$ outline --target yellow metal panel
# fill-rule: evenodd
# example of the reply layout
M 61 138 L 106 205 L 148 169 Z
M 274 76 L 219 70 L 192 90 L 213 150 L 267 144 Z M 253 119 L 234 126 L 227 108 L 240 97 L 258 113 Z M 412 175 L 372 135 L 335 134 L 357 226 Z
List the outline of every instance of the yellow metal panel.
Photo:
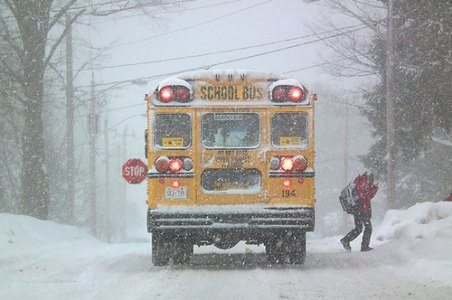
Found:
M 153 107 L 148 110 L 148 123 L 149 133 L 147 137 L 148 143 L 148 164 L 151 169 L 154 164 L 155 159 L 163 155 L 189 157 L 193 160 L 194 178 L 179 178 L 180 185 L 187 189 L 187 199 L 183 200 L 165 199 L 165 189 L 171 187 L 172 178 L 158 178 L 148 179 L 148 192 L 149 208 L 158 205 L 197 205 L 266 203 L 277 205 L 301 205 L 314 206 L 314 197 L 315 189 L 314 178 L 304 178 L 300 183 L 298 178 L 289 178 L 291 190 L 286 193 L 282 183 L 284 178 L 269 178 L 268 164 L 272 156 L 287 156 L 304 155 L 308 161 L 308 167 L 314 169 L 314 116 L 313 107 L 284 106 L 258 107 L 205 107 L 201 108 L 185 107 Z M 212 112 L 223 113 L 246 112 L 254 112 L 261 115 L 261 144 L 257 149 L 245 150 L 232 150 L 228 149 L 208 150 L 204 149 L 201 144 L 201 120 L 202 114 Z M 258 169 L 262 174 L 262 190 L 256 194 L 214 194 L 203 191 L 201 184 L 201 171 L 207 168 L 251 168 Z M 275 149 L 270 146 L 270 125 L 271 115 L 277 112 L 306 112 L 309 116 L 309 133 L 308 143 L 304 149 Z M 157 113 L 188 113 L 192 119 L 192 144 L 188 149 L 172 150 L 155 149 L 153 143 L 153 116 Z M 292 137 L 284 137 L 284 142 L 292 146 L 297 144 L 297 140 Z M 174 144 L 180 144 L 176 137 L 166 137 Z

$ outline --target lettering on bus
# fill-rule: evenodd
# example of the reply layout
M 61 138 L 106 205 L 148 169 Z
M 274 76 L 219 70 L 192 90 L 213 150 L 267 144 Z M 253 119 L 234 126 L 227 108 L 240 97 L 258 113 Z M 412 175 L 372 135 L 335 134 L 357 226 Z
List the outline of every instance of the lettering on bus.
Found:
M 233 182 L 215 182 L 213 185 L 213 189 L 218 191 L 222 191 L 234 189 L 245 189 L 245 190 L 249 188 L 249 184 L 245 183 Z
M 224 168 L 240 168 L 244 166 L 246 162 L 249 162 L 250 157 L 247 151 L 243 150 L 220 150 L 217 155 L 215 159 L 216 162 L 221 163 L 221 167 Z
M 263 99 L 264 94 L 262 88 L 254 85 L 235 86 L 227 85 L 214 85 L 201 85 L 200 88 L 200 98 L 203 100 L 258 100 Z

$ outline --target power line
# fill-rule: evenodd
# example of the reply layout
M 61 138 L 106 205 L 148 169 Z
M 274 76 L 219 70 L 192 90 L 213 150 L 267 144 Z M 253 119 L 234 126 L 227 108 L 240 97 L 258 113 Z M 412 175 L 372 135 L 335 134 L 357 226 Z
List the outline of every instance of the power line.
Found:
M 99 83 L 94 86 L 104 86 L 123 83 L 127 83 L 140 80 L 146 80 L 153 79 L 161 77 L 168 76 L 184 72 L 187 72 L 202 69 L 208 69 L 220 65 L 244 60 L 261 56 L 283 51 L 305 45 L 314 43 L 346 34 L 367 28 L 366 26 L 362 26 L 362 27 L 344 32 L 321 38 L 280 48 L 275 49 L 262 52 L 255 54 L 233 59 L 228 60 L 216 63 L 206 65 L 183 70 L 175 72 L 170 72 L 162 74 L 131 79 L 118 81 L 114 81 L 105 83 Z M 310 68 L 317 67 L 320 65 L 315 65 L 304 68 Z M 90 87 L 90 84 L 85 86 L 79 86 L 82 87 Z
M 232 3 L 245 1 L 243 0 L 228 0 L 230 1 L 226 1 L 218 3 L 199 6 L 186 8 L 183 9 L 183 12 L 192 11 L 207 8 L 220 6 Z M 101 22 L 97 21 L 96 24 L 101 24 L 114 22 L 118 20 L 119 19 L 124 19 L 137 17 L 142 16 L 146 16 L 146 12 L 142 12 L 140 13 L 121 16 L 116 16 L 113 18 L 100 21 Z M 158 8 L 160 9 L 153 10 L 150 12 L 154 13 L 159 12 L 165 10 L 164 8 Z M 169 10 L 165 11 L 168 13 L 176 12 L 178 11 L 167 11 Z M 100 16 L 98 17 L 102 17 L 104 16 Z
M 99 70 L 116 68 L 133 66 L 159 63 L 173 61 L 202 57 L 207 56 L 227 53 L 255 48 L 287 42 L 305 38 L 318 36 L 320 34 L 324 34 L 334 32 L 359 26 L 361 26 L 359 23 L 354 25 L 348 26 L 341 28 L 322 32 L 318 33 L 300 36 L 274 41 L 253 45 L 236 48 L 226 50 L 222 50 L 197 54 L 171 58 L 147 61 L 132 63 L 104 66 L 95 67 L 84 71 Z
M 117 47 L 134 44 L 137 43 L 153 39 L 159 37 L 178 32 L 185 31 L 185 30 L 197 27 L 228 17 L 242 12 L 256 7 L 261 6 L 270 2 L 274 0 L 266 0 L 250 6 L 237 10 L 233 11 L 229 13 L 212 18 L 205 21 L 180 28 L 166 32 L 157 34 L 149 37 L 133 41 L 121 43 L 111 46 L 112 48 Z

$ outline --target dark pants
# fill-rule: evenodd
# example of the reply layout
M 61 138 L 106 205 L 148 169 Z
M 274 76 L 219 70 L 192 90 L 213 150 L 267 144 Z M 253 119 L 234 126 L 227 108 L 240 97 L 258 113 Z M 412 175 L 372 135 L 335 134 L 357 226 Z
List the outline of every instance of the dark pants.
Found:
M 368 247 L 370 242 L 370 239 L 372 231 L 372 227 L 369 214 L 359 211 L 352 215 L 354 216 L 355 228 L 347 234 L 344 238 L 345 241 L 350 242 L 357 238 L 362 231 L 364 225 L 364 232 L 362 240 L 361 247 Z

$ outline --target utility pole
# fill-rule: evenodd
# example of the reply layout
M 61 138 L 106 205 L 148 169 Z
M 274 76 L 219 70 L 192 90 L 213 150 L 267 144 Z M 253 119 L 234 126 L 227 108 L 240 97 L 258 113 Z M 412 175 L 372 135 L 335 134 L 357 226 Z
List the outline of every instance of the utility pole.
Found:
M 66 195 L 67 223 L 72 224 L 74 223 L 74 215 L 75 173 L 74 138 L 74 99 L 73 76 L 73 64 L 72 31 L 71 18 L 69 14 L 66 14 L 65 23 L 67 33 L 66 34 L 66 99 L 67 97 L 66 106 L 66 190 Z
M 92 74 L 91 85 L 91 89 L 90 94 L 91 98 L 90 113 L 88 119 L 88 128 L 90 140 L 89 142 L 90 146 L 90 195 L 89 199 L 91 216 L 91 228 L 93 235 L 97 236 L 97 216 L 96 193 L 97 184 L 96 177 L 96 140 L 99 129 L 99 121 L 98 116 L 96 112 L 96 102 L 95 87 L 94 74 Z
M 111 243 L 111 234 L 110 211 L 110 206 L 112 205 L 110 193 L 110 162 L 109 139 L 109 127 L 108 114 L 106 114 L 104 121 L 104 128 L 105 160 L 105 212 L 104 210 L 105 216 L 105 229 L 107 241 Z
M 348 161 L 349 152 L 348 147 L 349 125 L 349 110 L 348 97 L 346 97 L 345 102 L 345 106 L 344 127 L 344 137 L 343 164 L 343 185 L 341 186 L 346 187 L 348 184 L 348 168 L 349 170 Z M 343 231 L 347 231 L 348 225 L 348 215 L 345 211 L 342 214 L 342 225 Z
M 126 221 L 127 213 L 127 186 L 129 186 L 122 181 L 121 180 L 122 194 L 121 192 L 120 205 L 120 234 L 122 239 L 125 239 L 127 230 L 127 225 Z M 128 129 L 127 125 L 125 125 L 122 136 L 122 156 L 121 158 L 123 162 L 127 160 L 127 138 L 129 137 L 133 137 L 134 139 L 135 135 L 133 134 L 128 134 Z
M 393 85 L 394 80 L 393 35 L 393 14 L 394 4 L 393 0 L 388 0 L 387 27 L 387 39 L 386 43 L 387 47 L 386 52 L 386 106 L 387 152 L 387 208 L 392 209 L 397 207 L 396 203 L 395 168 L 395 160 L 394 156 L 395 150 L 395 135 L 394 112 Z

